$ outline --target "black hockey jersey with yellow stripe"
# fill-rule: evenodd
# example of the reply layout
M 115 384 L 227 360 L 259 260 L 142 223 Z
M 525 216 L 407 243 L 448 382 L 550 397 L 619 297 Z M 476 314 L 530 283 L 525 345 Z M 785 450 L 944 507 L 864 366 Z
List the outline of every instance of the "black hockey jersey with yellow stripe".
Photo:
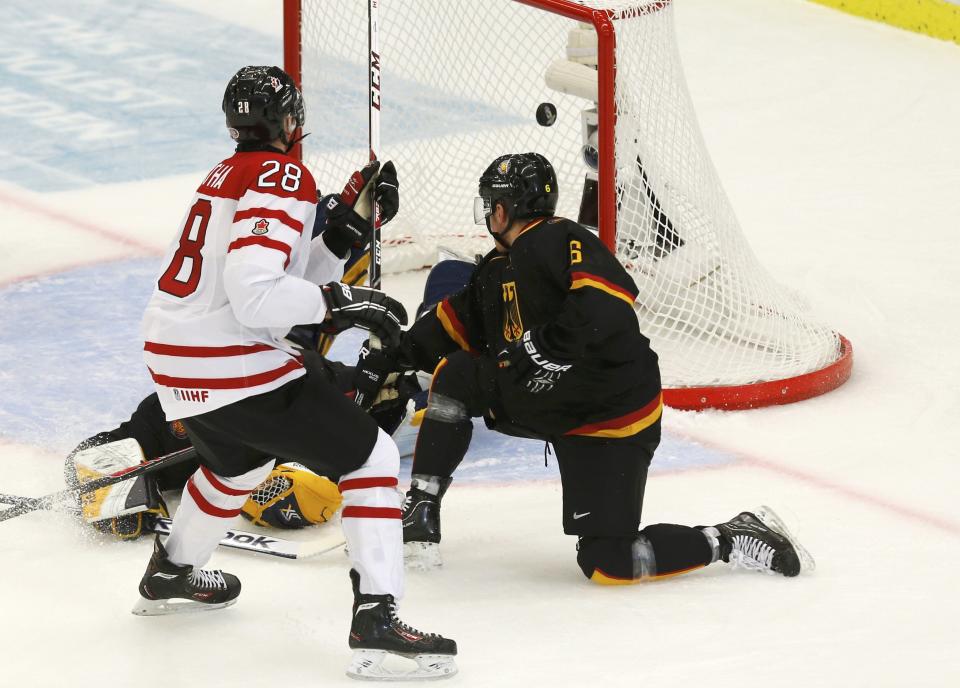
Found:
M 405 344 L 408 356 L 422 369 L 431 370 L 442 357 L 459 347 L 478 355 L 494 358 L 527 330 L 536 330 L 546 355 L 553 361 L 573 364 L 554 390 L 535 395 L 511 383 L 504 371 L 496 372 L 501 400 L 512 419 L 541 433 L 622 437 L 634 434 L 658 421 L 662 408 L 658 360 L 646 337 L 641 334 L 632 305 L 637 295 L 637 286 L 618 261 L 593 233 L 567 218 L 538 218 L 519 231 L 508 253 L 492 251 L 477 265 L 466 288 L 440 302 L 435 309 L 418 320 L 407 334 Z

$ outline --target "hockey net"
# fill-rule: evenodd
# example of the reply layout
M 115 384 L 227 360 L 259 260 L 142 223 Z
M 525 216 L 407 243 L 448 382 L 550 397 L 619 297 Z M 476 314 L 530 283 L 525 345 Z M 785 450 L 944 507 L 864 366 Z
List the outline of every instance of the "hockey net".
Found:
M 396 161 L 401 181 L 401 209 L 383 231 L 384 273 L 422 268 L 435 262 L 439 246 L 467 255 L 487 252 L 492 244 L 484 228 L 473 225 L 472 204 L 480 172 L 496 157 L 507 152 L 539 151 L 555 165 L 560 187 L 558 214 L 598 225 L 601 237 L 631 273 L 638 285 L 637 318 L 660 358 L 667 403 L 682 408 L 742 408 L 797 400 L 828 391 L 847 380 L 853 362 L 849 342 L 811 314 L 800 296 L 771 279 L 749 248 L 707 153 L 688 93 L 676 45 L 671 0 L 379 0 L 382 156 Z M 368 4 L 357 0 L 285 0 L 285 67 L 301 82 L 306 103 L 308 136 L 301 154 L 323 188 L 340 183 L 368 157 Z M 534 114 L 544 101 L 556 106 L 556 123 L 541 127 Z M 591 152 L 599 164 L 587 165 Z

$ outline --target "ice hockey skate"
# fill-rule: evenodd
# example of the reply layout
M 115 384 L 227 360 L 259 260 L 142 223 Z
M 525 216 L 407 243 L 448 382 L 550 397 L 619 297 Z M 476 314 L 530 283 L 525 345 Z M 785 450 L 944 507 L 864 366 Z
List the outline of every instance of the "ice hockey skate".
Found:
M 452 478 L 441 478 L 436 476 L 414 475 L 410 488 L 405 497 L 402 516 L 405 564 L 410 568 L 421 570 L 430 570 L 443 566 L 439 548 L 441 536 L 440 527 L 440 506 L 442 498 L 451 482 Z
M 139 586 L 141 598 L 132 609 L 133 614 L 141 616 L 152 616 L 204 611 L 223 608 L 234 604 L 242 586 L 237 576 L 217 570 L 196 569 L 188 565 L 182 566 L 172 563 L 158 537 L 155 541 L 153 554 Z
M 720 535 L 720 558 L 735 567 L 792 577 L 799 575 L 803 571 L 815 570 L 815 561 L 806 549 L 796 540 L 778 515 L 769 506 L 762 506 L 751 512 L 743 512 L 729 521 L 715 526 Z
M 354 593 L 353 616 L 348 645 L 355 651 L 346 675 L 356 679 L 393 681 L 408 680 L 425 680 L 447 678 L 458 673 L 454 658 L 457 653 L 456 642 L 433 633 L 424 633 L 405 624 L 397 617 L 395 600 L 392 595 L 360 594 L 360 574 L 351 568 L 350 575 Z M 392 657 L 414 660 L 416 667 L 403 667 L 410 662 L 391 661 Z

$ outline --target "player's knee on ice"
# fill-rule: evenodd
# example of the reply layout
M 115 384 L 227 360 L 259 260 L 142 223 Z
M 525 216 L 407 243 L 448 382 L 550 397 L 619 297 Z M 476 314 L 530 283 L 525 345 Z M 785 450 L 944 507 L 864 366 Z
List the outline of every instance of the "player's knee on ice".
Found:
M 458 351 L 449 355 L 436 369 L 431 387 L 431 398 L 428 406 L 427 417 L 437 416 L 437 420 L 444 422 L 461 422 L 472 417 L 480 417 L 489 408 L 493 393 L 493 371 L 484 367 L 482 360 L 464 351 Z
M 607 537 L 585 536 L 579 539 L 577 560 L 585 576 L 592 581 L 601 584 L 628 584 L 650 578 L 678 573 L 707 565 L 713 560 L 713 552 L 709 542 L 700 530 L 681 525 L 667 524 L 649 525 L 633 537 Z

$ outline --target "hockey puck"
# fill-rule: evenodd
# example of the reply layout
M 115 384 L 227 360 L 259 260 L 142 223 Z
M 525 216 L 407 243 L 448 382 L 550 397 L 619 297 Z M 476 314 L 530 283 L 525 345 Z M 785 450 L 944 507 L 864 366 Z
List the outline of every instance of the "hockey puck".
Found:
M 545 127 L 551 126 L 555 123 L 557 115 L 557 110 L 555 105 L 549 102 L 543 102 L 537 107 L 536 114 L 537 123 Z

